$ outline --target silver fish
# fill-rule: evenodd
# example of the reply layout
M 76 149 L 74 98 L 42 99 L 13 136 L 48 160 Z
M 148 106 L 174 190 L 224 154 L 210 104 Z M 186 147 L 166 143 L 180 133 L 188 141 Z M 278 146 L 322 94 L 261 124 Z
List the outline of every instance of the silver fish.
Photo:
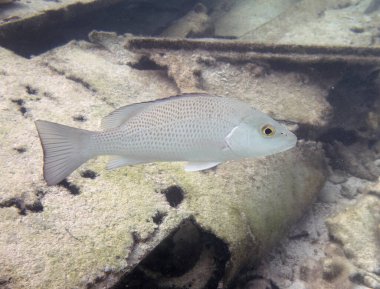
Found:
M 249 157 L 257 157 L 269 155 L 287 150 L 296 145 L 297 137 L 285 127 L 265 114 L 256 110 L 245 103 L 236 99 L 215 96 L 204 94 L 185 94 L 180 96 L 124 106 L 114 111 L 102 120 L 103 131 L 95 132 L 76 128 L 41 120 L 35 122 L 41 142 L 44 154 L 44 177 L 48 185 L 56 185 L 82 164 L 90 159 L 100 155 L 114 155 L 107 168 L 112 169 L 127 165 L 163 161 L 188 161 L 185 171 L 194 171 L 208 169 L 228 160 L 236 160 Z

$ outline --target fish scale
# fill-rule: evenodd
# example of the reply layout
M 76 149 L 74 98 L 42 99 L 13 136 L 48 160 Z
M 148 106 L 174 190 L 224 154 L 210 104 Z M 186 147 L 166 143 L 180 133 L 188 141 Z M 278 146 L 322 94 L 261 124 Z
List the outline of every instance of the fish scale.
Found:
M 97 154 L 104 154 L 104 153 L 121 155 L 132 154 L 145 161 L 155 161 L 159 155 L 159 160 L 163 160 L 167 161 L 178 160 L 179 154 L 183 153 L 180 160 L 187 160 L 194 159 L 195 155 L 200 160 L 210 160 L 215 158 L 215 153 L 214 146 L 209 146 L 210 142 L 223 148 L 223 138 L 238 124 L 239 114 L 246 111 L 246 105 L 242 105 L 226 98 L 207 97 L 201 97 L 195 101 L 193 99 L 179 98 L 173 101 L 154 105 L 141 113 L 135 116 L 121 126 L 116 135 L 114 132 L 103 132 L 93 137 L 102 139 L 96 143 L 103 143 L 102 148 L 107 147 L 104 152 L 101 148 L 93 147 Z M 109 138 L 109 134 L 113 136 Z

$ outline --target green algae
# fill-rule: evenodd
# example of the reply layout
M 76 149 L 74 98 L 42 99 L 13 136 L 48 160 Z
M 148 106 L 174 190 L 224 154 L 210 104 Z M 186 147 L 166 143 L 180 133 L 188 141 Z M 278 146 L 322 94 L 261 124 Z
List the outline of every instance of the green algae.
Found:
M 159 163 L 130 166 L 107 172 L 105 157 L 90 161 L 69 177 L 68 181 L 78 186 L 81 192 L 75 196 L 62 186 L 46 187 L 41 174 L 42 154 L 34 128 L 33 119 L 21 117 L 16 106 L 12 113 L 14 123 L 19 122 L 22 129 L 18 131 L 19 138 L 31 144 L 28 153 L 28 170 L 25 174 L 25 162 L 18 166 L 14 157 L 6 157 L 4 172 L 16 168 L 17 179 L 9 179 L 10 174 L 3 174 L 4 181 L 15 196 L 24 189 L 37 190 L 43 188 L 45 194 L 42 200 L 43 211 L 39 213 L 28 213 L 25 217 L 15 214 L 16 208 L 2 208 L 0 214 L 13 211 L 1 220 L 0 250 L 1 274 L 12 277 L 13 286 L 19 288 L 84 288 L 97 280 L 106 279 L 105 267 L 112 268 L 115 275 L 129 272 L 166 237 L 180 226 L 182 221 L 191 218 L 203 230 L 211 233 L 228 246 L 231 256 L 226 272 L 226 281 L 230 280 L 239 269 L 255 260 L 280 237 L 289 224 L 299 217 L 318 191 L 324 180 L 322 162 L 316 163 L 311 159 L 323 160 L 323 153 L 313 145 L 309 146 L 302 145 L 294 151 L 263 160 L 247 160 L 222 164 L 214 170 L 190 173 L 184 172 L 182 163 Z M 107 83 L 98 81 L 104 70 L 114 72 L 114 64 L 96 65 L 97 57 L 88 57 L 76 52 L 73 44 L 66 49 L 59 49 L 59 53 L 46 56 L 41 60 L 44 66 L 36 60 L 29 62 L 23 59 L 18 72 L 37 88 L 46 83 L 56 98 L 44 98 L 33 106 L 33 118 L 41 118 L 63 123 L 67 123 L 70 116 L 89 111 L 89 122 L 80 127 L 92 129 L 97 128 L 101 118 L 111 111 L 113 106 L 128 101 L 138 102 L 146 100 L 145 92 L 152 97 L 174 94 L 175 90 L 173 83 L 166 81 L 163 88 L 162 76 L 141 78 L 143 71 L 128 78 L 121 75 Z M 179 186 L 184 192 L 184 200 L 176 208 L 169 205 L 164 192 L 172 186 Z M 24 86 L 6 90 L 7 101 L 25 92 Z M 68 74 L 83 79 L 99 92 L 95 93 L 79 83 L 67 79 Z M 91 169 L 100 175 L 93 180 L 79 177 L 82 169 Z M 158 211 L 166 215 L 161 224 L 156 224 L 152 218 Z M 7 132 L 4 141 L 10 151 L 14 140 Z M 136 99 L 131 95 L 141 91 L 143 96 Z M 16 77 L 9 71 L 9 77 L 16 83 Z M 129 84 L 138 82 L 139 86 L 133 87 Z M 53 67 L 64 74 L 55 73 Z M 65 109 L 53 109 L 58 105 Z M 105 100 L 103 95 L 112 96 Z M 2 122 L 10 124 L 5 118 Z M 12 125 L 5 125 L 8 130 Z
M 184 218 L 190 215 L 194 218 L 195 222 L 205 230 L 212 233 L 227 244 L 231 252 L 231 259 L 237 260 L 230 270 L 229 274 L 233 274 L 241 264 L 255 261 L 278 241 L 294 221 L 302 215 L 305 208 L 311 203 L 324 180 L 325 176 L 323 172 L 324 163 L 320 159 L 309 164 L 305 158 L 301 159 L 299 152 L 292 151 L 281 157 L 275 157 L 258 160 L 250 160 L 239 162 L 230 162 L 220 165 L 217 169 L 204 172 L 184 172 L 182 163 L 160 163 L 132 166 L 123 168 L 118 172 L 107 172 L 106 177 L 122 186 L 126 187 L 126 182 L 134 182 L 156 192 L 163 188 L 173 185 L 181 187 L 185 194 L 184 202 L 176 209 L 177 217 Z M 296 162 L 300 168 L 295 170 L 289 170 L 289 166 L 295 166 Z M 308 191 L 308 184 L 315 188 Z M 306 146 L 305 150 L 311 149 Z

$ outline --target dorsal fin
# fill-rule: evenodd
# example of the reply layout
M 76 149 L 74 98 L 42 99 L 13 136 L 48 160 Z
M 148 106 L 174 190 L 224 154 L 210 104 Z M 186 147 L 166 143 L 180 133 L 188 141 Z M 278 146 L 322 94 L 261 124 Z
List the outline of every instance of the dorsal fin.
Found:
M 169 100 L 178 99 L 195 96 L 211 96 L 205 93 L 183 93 L 185 94 L 176 95 L 150 101 L 138 103 L 131 104 L 123 106 L 115 110 L 106 116 L 102 120 L 102 129 L 109 129 L 118 127 L 124 123 L 129 119 L 145 109 L 153 104 L 163 103 Z
M 103 118 L 100 126 L 104 129 L 110 129 L 118 127 L 123 124 L 129 119 L 147 108 L 152 105 L 164 102 L 169 100 L 195 96 L 208 96 L 207 94 L 201 93 L 185 93 L 187 94 L 178 95 L 146 102 L 139 103 L 127 105 L 119 108 L 115 110 Z
M 124 123 L 129 119 L 134 116 L 148 107 L 153 103 L 151 102 L 146 102 L 142 103 L 138 103 L 124 106 L 117 109 L 113 111 L 102 119 L 101 126 L 104 129 L 110 129 L 118 127 Z

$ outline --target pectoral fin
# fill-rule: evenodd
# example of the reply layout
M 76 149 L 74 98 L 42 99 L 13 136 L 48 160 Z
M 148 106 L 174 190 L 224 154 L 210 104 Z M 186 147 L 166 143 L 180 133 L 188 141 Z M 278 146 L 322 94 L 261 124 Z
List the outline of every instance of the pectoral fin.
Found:
M 188 162 L 185 167 L 185 171 L 191 172 L 192 171 L 196 171 L 205 170 L 211 168 L 221 163 L 219 162 Z

